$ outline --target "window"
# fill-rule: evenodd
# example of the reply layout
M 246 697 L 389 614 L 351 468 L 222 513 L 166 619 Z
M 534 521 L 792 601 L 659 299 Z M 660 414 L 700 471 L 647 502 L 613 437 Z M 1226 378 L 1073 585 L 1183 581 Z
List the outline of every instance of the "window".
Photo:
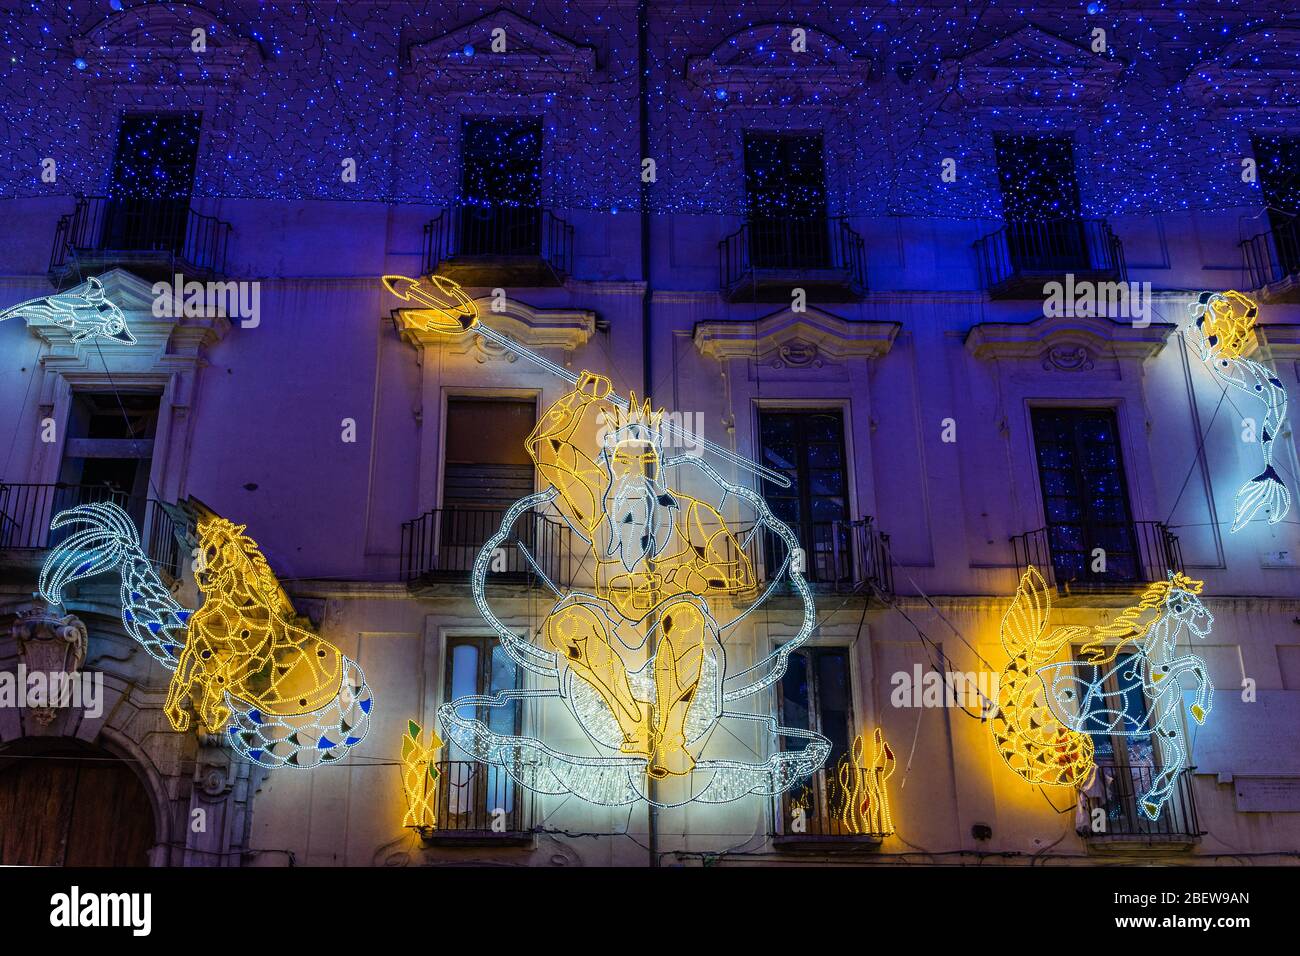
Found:
M 447 571 L 468 571 L 484 542 L 499 530 L 504 514 L 513 503 L 534 491 L 533 464 L 527 453 L 525 440 L 535 424 L 535 403 L 531 400 L 476 398 L 450 398 L 448 403 L 442 507 L 439 513 L 438 535 L 440 568 Z M 536 559 L 547 561 L 551 555 L 538 555 L 538 521 L 523 515 L 516 524 L 516 537 L 508 538 L 504 546 L 506 566 L 494 566 L 494 574 L 525 575 L 530 567 L 514 543 L 521 539 Z M 553 543 L 549 535 L 541 534 L 541 549 Z
M 805 553 L 805 574 L 809 580 L 822 583 L 852 578 L 852 558 L 848 530 L 841 523 L 849 519 L 847 477 L 841 411 L 833 410 L 763 411 L 760 416 L 760 438 L 763 464 L 787 477 L 791 483 L 787 489 L 765 481 L 764 495 L 774 514 L 794 530 Z M 769 572 L 776 567 L 784 545 L 769 535 L 766 556 Z
M 1257 135 L 1252 138 L 1253 150 L 1258 163 L 1260 183 L 1266 207 L 1278 262 L 1284 275 L 1300 272 L 1300 234 L 1296 229 L 1295 218 L 1300 208 L 1300 137 L 1293 136 Z
M 443 497 L 444 505 L 467 508 L 504 509 L 534 490 L 533 465 L 526 451 L 526 439 L 534 427 L 536 416 L 534 400 L 461 397 L 451 397 L 448 402 Z
M 822 139 L 820 135 L 775 135 L 751 133 L 745 135 L 744 150 L 749 227 L 751 231 L 750 254 L 754 268 L 785 269 L 825 268 L 829 265 L 830 255 Z
M 1141 799 L 1151 789 L 1161 769 L 1159 754 L 1151 733 L 1128 735 L 1122 732 L 1145 728 L 1149 719 L 1149 705 L 1141 680 L 1125 677 L 1131 673 L 1125 665 L 1136 654 L 1120 653 L 1114 663 L 1081 667 L 1080 676 L 1089 681 L 1100 680 L 1105 672 L 1111 672 L 1102 687 L 1115 709 L 1122 710 L 1123 718 L 1113 729 L 1108 726 L 1107 711 L 1097 710 L 1085 728 L 1093 740 L 1097 772 L 1091 786 L 1085 792 L 1089 811 L 1103 810 L 1104 821 L 1097 826 L 1090 817 L 1088 830 L 1099 835 L 1121 836 L 1164 834 L 1192 834 L 1196 832 L 1191 792 L 1186 775 L 1175 786 L 1169 801 L 1159 819 L 1151 821 L 1140 810 Z M 1082 648 L 1075 646 L 1074 660 L 1082 660 Z
M 1088 249 L 1084 230 L 1080 221 L 1081 210 L 1072 141 L 1065 137 L 1056 137 L 1004 134 L 995 136 L 995 150 L 1011 261 L 1019 271 L 1065 270 L 1088 266 Z
M 1141 573 L 1114 412 L 1108 409 L 1033 408 L 1032 413 L 1033 430 L 1046 522 L 1047 540 L 1057 584 L 1070 583 L 1136 582 Z M 1100 565 L 1094 549 L 1104 549 L 1104 570 L 1093 570 Z
M 472 759 L 453 741 L 447 747 L 448 759 L 440 768 L 437 816 L 439 829 L 461 831 L 492 831 L 494 820 L 504 820 L 506 833 L 525 830 L 521 795 L 505 770 Z M 519 670 L 496 637 L 457 637 L 447 640 L 445 700 L 454 700 L 470 695 L 491 696 L 519 686 Z M 482 719 L 494 733 L 517 736 L 522 731 L 522 712 L 520 702 L 516 701 L 504 706 L 480 709 L 474 714 L 464 707 L 460 715 Z
M 180 252 L 184 246 L 190 199 L 193 187 L 200 129 L 200 113 L 150 113 L 124 115 L 119 128 L 108 203 L 104 214 L 102 247 L 107 249 Z
M 831 752 L 825 765 L 801 787 L 796 787 L 784 794 L 782 801 L 783 816 L 778 831 L 784 834 L 790 834 L 795 813 L 802 808 L 807 834 L 813 836 L 842 835 L 843 797 L 837 775 L 838 762 L 848 753 L 855 732 L 848 648 L 805 648 L 793 652 L 781 683 L 780 718 L 783 726 L 819 732 L 831 741 Z M 803 741 L 791 740 L 788 749 L 803 750 Z
M 460 252 L 468 256 L 496 255 L 535 256 L 541 252 L 541 159 L 542 129 L 540 120 L 486 120 L 464 119 L 462 129 L 462 190 L 463 202 L 460 225 Z
M 138 527 L 142 527 L 146 503 L 149 496 L 149 482 L 160 398 L 158 394 L 124 394 L 93 392 L 76 392 L 73 396 L 59 476 L 60 483 L 66 486 L 60 493 L 68 500 L 56 502 L 56 511 L 81 503 L 108 498 L 115 500 L 132 516 Z

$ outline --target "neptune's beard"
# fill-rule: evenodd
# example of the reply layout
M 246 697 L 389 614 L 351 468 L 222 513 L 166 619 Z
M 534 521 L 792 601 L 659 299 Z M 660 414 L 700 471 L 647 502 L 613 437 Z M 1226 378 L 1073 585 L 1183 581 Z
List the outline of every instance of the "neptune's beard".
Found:
M 666 488 L 639 474 L 612 479 L 602 502 L 609 526 L 608 557 L 617 557 L 628 572 L 649 559 L 656 557 L 667 545 L 672 535 L 674 510 L 678 505 Z

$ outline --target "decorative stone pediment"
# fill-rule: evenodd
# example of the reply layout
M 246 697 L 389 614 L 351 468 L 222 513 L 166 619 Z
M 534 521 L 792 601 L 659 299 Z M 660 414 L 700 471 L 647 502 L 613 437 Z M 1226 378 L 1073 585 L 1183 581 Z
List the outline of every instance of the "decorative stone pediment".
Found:
M 1176 332 L 1176 326 L 1168 323 L 1152 323 L 1143 328 L 1106 318 L 1086 317 L 1040 317 L 1032 321 L 1020 323 L 985 323 L 974 326 L 967 335 L 965 343 L 971 354 L 978 359 L 998 359 L 1028 361 L 1039 364 L 1044 370 L 1071 371 L 1091 371 L 1098 358 L 1146 360 L 1159 354 L 1170 334 Z
M 785 309 L 755 321 L 735 321 L 725 320 L 697 323 L 693 337 L 696 347 L 702 355 L 720 360 L 749 359 L 776 367 L 819 368 L 829 361 L 879 358 L 889 351 L 900 328 L 899 323 L 850 321 L 809 306 L 808 311 L 799 313 Z
M 1220 110 L 1243 109 L 1277 111 L 1293 111 L 1300 107 L 1300 27 L 1273 27 L 1259 30 L 1232 41 L 1215 57 L 1194 67 L 1183 83 L 1184 92 L 1194 103 Z
M 1126 66 L 1124 61 L 1057 37 L 1033 25 L 1029 25 L 959 59 L 946 61 L 941 65 L 936 82 L 954 89 L 967 106 L 978 109 L 1008 109 L 1092 110 L 1100 108 Z
M 425 84 L 436 88 L 481 90 L 487 88 L 542 91 L 557 89 L 571 80 L 588 81 L 596 67 L 595 49 L 577 43 L 505 8 L 499 8 L 446 34 L 408 47 L 410 65 Z M 493 32 L 499 29 L 504 31 L 505 52 L 493 52 Z
M 1258 338 L 1264 347 L 1262 353 L 1273 361 L 1281 377 L 1300 384 L 1300 324 L 1288 323 L 1269 323 L 1256 326 Z M 1264 361 L 1258 355 L 1251 357 Z
M 70 331 L 45 318 L 26 318 L 28 328 L 51 348 L 41 361 L 46 368 L 57 370 L 74 382 L 85 375 L 96 380 L 105 374 L 105 366 L 118 384 L 127 384 L 140 375 L 155 381 L 158 376 L 177 371 L 193 371 L 206 348 L 222 339 L 230 327 L 230 319 L 217 316 L 167 318 L 155 316 L 153 284 L 122 268 L 114 268 L 98 277 L 103 287 L 105 297 L 121 309 L 135 342 L 131 343 L 100 337 L 74 342 Z
M 870 73 L 870 62 L 857 57 L 835 37 L 809 26 L 796 23 L 773 23 L 756 26 L 736 33 L 721 42 L 706 55 L 688 58 L 686 78 L 706 93 L 736 108 L 759 105 L 771 105 L 844 107 L 843 98 L 861 87 Z M 804 31 L 797 41 L 803 46 L 802 51 L 795 51 L 796 30 Z
M 492 329 L 507 335 L 520 344 L 532 349 L 556 349 L 570 353 L 585 344 L 595 331 L 595 313 L 589 310 L 535 308 L 515 299 L 507 299 L 506 312 L 493 312 L 491 296 L 482 296 L 474 300 L 481 322 Z M 445 347 L 453 354 L 474 354 L 481 361 L 492 359 L 514 361 L 516 357 L 506 350 L 473 334 L 447 335 L 443 333 L 421 329 L 417 310 L 398 309 L 393 313 L 403 339 L 425 347 L 432 345 Z
M 110 15 L 72 42 L 74 50 L 87 64 L 87 73 L 98 79 L 130 84 L 154 85 L 160 82 L 178 86 L 224 86 L 261 63 L 261 48 L 252 40 L 238 35 L 234 29 L 203 8 L 182 3 L 139 5 Z M 202 29 L 204 50 L 198 53 L 195 49 L 195 29 Z

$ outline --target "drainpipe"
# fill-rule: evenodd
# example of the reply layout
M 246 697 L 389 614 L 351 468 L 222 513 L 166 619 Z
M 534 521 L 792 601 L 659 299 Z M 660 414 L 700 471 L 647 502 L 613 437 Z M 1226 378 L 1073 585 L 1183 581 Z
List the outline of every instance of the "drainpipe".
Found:
M 640 272 L 644 287 L 641 313 L 642 331 L 642 396 L 649 399 L 653 375 L 652 335 L 651 228 L 649 205 L 649 185 L 642 176 L 640 184 Z M 640 160 L 651 156 L 649 84 L 647 73 L 649 68 L 649 0 L 638 0 L 637 6 L 639 130 Z M 648 791 L 651 801 L 648 805 L 648 865 L 653 868 L 659 866 L 658 837 L 658 810 L 653 802 L 657 795 L 657 783 L 652 779 L 648 779 Z

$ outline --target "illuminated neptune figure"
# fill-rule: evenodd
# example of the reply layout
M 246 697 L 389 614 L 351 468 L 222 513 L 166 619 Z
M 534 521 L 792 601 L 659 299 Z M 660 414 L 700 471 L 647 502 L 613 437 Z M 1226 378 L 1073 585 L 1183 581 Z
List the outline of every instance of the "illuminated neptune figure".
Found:
M 502 768 L 523 785 L 543 793 L 573 793 L 590 802 L 620 806 L 643 798 L 661 805 L 730 801 L 751 793 L 776 794 L 823 766 L 831 744 L 820 734 L 777 726 L 770 717 L 730 709 L 781 679 L 791 652 L 805 641 L 816 623 L 813 596 L 802 575 L 798 540 L 753 490 L 726 481 L 698 454 L 667 455 L 665 438 L 673 429 L 650 404 L 617 398 L 607 377 L 585 371 L 576 376 L 478 323 L 475 308 L 454 284 L 437 276 L 433 295 L 411 280 L 387 277 L 389 290 L 434 308 L 403 313 L 405 322 L 440 331 L 474 331 L 566 378 L 574 387 L 545 411 L 526 444 L 547 489 L 517 501 L 478 554 L 470 579 L 477 607 L 515 663 L 531 676 L 528 687 L 488 696 L 466 696 L 442 705 L 438 716 L 449 740 L 478 761 Z M 535 637 L 522 637 L 496 617 L 487 598 L 490 568 L 499 548 L 517 548 L 556 597 Z M 795 634 L 750 667 L 729 674 L 724 647 L 727 634 L 786 580 L 803 604 Z M 585 753 L 566 753 L 535 737 L 500 734 L 482 712 L 537 698 L 559 698 L 591 741 Z M 530 513 L 557 515 L 582 543 L 584 579 L 591 584 L 564 592 L 546 577 L 528 550 Z M 719 725 L 762 726 L 760 751 L 747 760 L 710 758 L 709 742 Z M 760 590 L 748 549 L 764 529 L 779 545 L 770 549 L 778 565 Z M 782 484 L 785 478 L 708 442 L 699 443 L 718 456 Z M 730 527 L 718 509 L 732 503 L 743 515 L 743 534 Z M 675 485 L 691 481 L 712 499 L 686 493 Z

